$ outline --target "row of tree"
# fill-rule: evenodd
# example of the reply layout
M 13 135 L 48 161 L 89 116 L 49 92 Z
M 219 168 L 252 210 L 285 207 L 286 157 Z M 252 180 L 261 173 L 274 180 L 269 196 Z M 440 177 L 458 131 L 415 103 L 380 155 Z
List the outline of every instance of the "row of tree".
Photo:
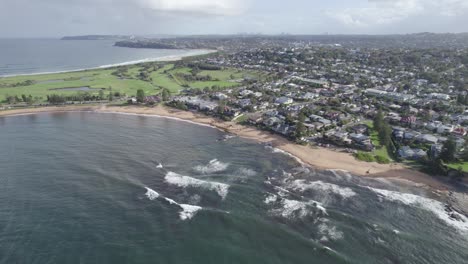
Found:
M 30 105 L 31 105 L 37 101 L 41 100 L 40 99 L 39 97 L 34 97 L 31 95 L 26 96 L 25 94 L 22 94 L 20 98 L 16 95 L 6 95 L 5 98 L 7 103 L 10 104 L 14 104 L 22 102 L 27 104 Z
M 384 115 L 382 111 L 383 110 L 379 110 L 373 121 L 373 127 L 376 132 L 377 130 L 379 141 L 380 141 L 380 145 L 383 146 L 387 147 L 387 150 L 389 154 L 393 156 L 396 152 L 396 148 L 392 140 L 392 129 L 388 122 L 384 119 Z
M 121 96 L 120 92 L 115 92 L 109 91 L 109 93 L 105 94 L 104 90 L 100 90 L 98 94 L 98 95 L 87 92 L 80 92 L 75 94 L 69 95 L 65 95 L 55 94 L 47 95 L 47 101 L 52 104 L 62 104 L 67 102 L 76 101 L 82 102 L 85 101 L 99 101 L 106 100 L 113 101 L 115 96 L 116 97 L 120 97 Z

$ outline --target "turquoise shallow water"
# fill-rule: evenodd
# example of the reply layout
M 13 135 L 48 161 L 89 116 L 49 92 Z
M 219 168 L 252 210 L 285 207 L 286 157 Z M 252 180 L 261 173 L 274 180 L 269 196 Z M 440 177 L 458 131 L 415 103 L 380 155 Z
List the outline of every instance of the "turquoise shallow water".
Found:
M 292 158 L 274 149 L 248 140 L 234 138 L 223 141 L 224 133 L 211 128 L 162 118 L 127 115 L 87 113 L 81 112 L 30 115 L 0 118 L 0 263 L 468 263 L 468 224 L 448 218 L 442 204 L 420 189 L 398 186 L 383 180 L 362 179 L 341 171 L 321 171 L 301 166 Z

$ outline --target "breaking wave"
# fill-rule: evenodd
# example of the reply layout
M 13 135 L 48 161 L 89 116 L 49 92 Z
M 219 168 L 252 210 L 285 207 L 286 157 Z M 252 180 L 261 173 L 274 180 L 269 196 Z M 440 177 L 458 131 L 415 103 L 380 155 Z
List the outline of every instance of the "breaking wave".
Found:
M 204 188 L 216 192 L 223 200 L 227 197 L 230 185 L 222 183 L 207 181 L 202 180 L 194 178 L 187 176 L 180 175 L 176 173 L 172 172 L 168 172 L 165 177 L 165 181 L 170 184 L 175 185 L 179 187 L 195 187 Z
M 227 169 L 229 165 L 228 163 L 223 163 L 217 160 L 218 159 L 212 159 L 207 165 L 203 166 L 200 165 L 195 167 L 194 169 L 199 172 L 204 174 L 208 174 L 212 173 L 219 172 L 223 171 Z
M 159 198 L 163 199 L 171 205 L 175 205 L 181 208 L 183 210 L 179 212 L 179 218 L 182 220 L 187 220 L 192 218 L 196 215 L 198 211 L 202 210 L 203 208 L 199 206 L 190 205 L 186 204 L 180 204 L 175 201 L 172 199 L 165 197 L 161 196 L 160 194 L 153 190 L 147 187 L 144 188 L 148 191 L 144 194 L 148 197 L 149 200 L 155 200 Z
M 193 218 L 197 213 L 198 211 L 202 209 L 202 207 L 198 206 L 191 205 L 185 204 L 179 204 L 179 205 L 182 209 L 182 210 L 179 214 L 179 216 L 181 220 L 185 220 Z
M 468 218 L 462 214 L 459 213 L 453 210 L 447 210 L 447 205 L 439 201 L 412 194 L 374 188 L 370 187 L 366 187 L 377 194 L 381 197 L 389 201 L 396 202 L 400 202 L 406 205 L 413 206 L 418 206 L 424 210 L 429 211 L 433 213 L 440 219 L 446 223 L 460 230 L 464 231 L 468 231 Z
M 290 219 L 303 218 L 309 216 L 320 216 L 327 215 L 327 212 L 324 206 L 320 203 L 312 200 L 308 201 L 300 201 L 281 198 L 275 195 L 270 195 L 265 199 L 265 203 L 270 204 L 277 203 L 281 208 L 271 210 L 273 213 L 284 218 Z
M 147 187 L 144 188 L 148 191 L 144 194 L 148 197 L 149 200 L 154 200 L 160 197 L 160 194 L 157 192 Z
M 357 195 L 351 188 L 345 187 L 341 187 L 337 185 L 320 181 L 317 181 L 308 183 L 304 180 L 295 180 L 289 185 L 289 189 L 290 188 L 297 191 L 315 190 L 325 192 L 331 192 L 336 194 L 339 195 L 345 199 L 350 198 Z
M 344 235 L 343 232 L 339 231 L 336 226 L 330 226 L 327 222 L 329 221 L 325 221 L 319 225 L 318 226 L 318 234 L 321 236 L 320 241 L 321 242 L 335 241 L 338 240 L 343 239 Z
M 241 176 L 252 177 L 257 175 L 257 172 L 251 169 L 247 168 L 241 168 L 236 172 Z

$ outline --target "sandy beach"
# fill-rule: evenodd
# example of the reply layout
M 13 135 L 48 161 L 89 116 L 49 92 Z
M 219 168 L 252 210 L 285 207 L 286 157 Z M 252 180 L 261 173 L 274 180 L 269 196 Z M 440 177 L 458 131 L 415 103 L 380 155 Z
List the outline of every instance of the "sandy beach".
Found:
M 356 160 L 353 156 L 347 153 L 340 152 L 329 149 L 298 145 L 278 135 L 251 127 L 240 125 L 234 122 L 229 122 L 223 121 L 198 113 L 179 110 L 162 106 L 151 107 L 124 106 L 75 106 L 41 107 L 43 108 L 20 109 L 0 111 L 0 116 L 6 116 L 48 112 L 83 111 L 91 111 L 105 113 L 125 113 L 151 115 L 173 118 L 211 126 L 232 134 L 259 142 L 263 143 L 267 143 L 296 157 L 306 164 L 321 169 L 338 169 L 347 171 L 355 175 L 367 177 L 383 178 L 417 186 L 444 191 L 451 189 L 450 186 L 441 179 L 417 171 L 399 164 L 387 164 L 369 163 Z

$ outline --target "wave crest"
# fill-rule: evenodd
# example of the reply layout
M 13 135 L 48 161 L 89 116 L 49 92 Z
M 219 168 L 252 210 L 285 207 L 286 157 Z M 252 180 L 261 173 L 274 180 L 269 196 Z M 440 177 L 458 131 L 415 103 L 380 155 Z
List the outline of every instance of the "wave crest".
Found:
M 230 185 L 222 183 L 207 181 L 202 180 L 187 176 L 180 175 L 176 173 L 172 172 L 168 172 L 165 177 L 165 181 L 170 184 L 185 188 L 188 187 L 193 187 L 204 188 L 216 192 L 223 200 L 227 197 Z
M 378 189 L 370 187 L 366 187 L 383 198 L 389 201 L 402 203 L 406 205 L 413 206 L 418 206 L 424 210 L 429 211 L 433 213 L 440 219 L 451 226 L 463 231 L 468 232 L 468 219 L 466 216 L 459 213 L 455 211 L 448 212 L 446 209 L 446 205 L 439 201 L 424 197 L 413 194 L 399 192 L 381 189 Z
M 228 168 L 229 164 L 230 163 L 223 163 L 217 160 L 218 159 L 212 159 L 208 164 L 204 166 L 200 165 L 195 167 L 194 169 L 199 172 L 203 174 L 207 174 L 224 171 L 225 170 Z
M 323 182 L 321 181 L 317 181 L 308 183 L 304 180 L 295 180 L 290 184 L 290 188 L 303 192 L 307 190 L 314 190 L 318 191 L 327 192 L 325 193 L 331 192 L 336 194 L 339 195 L 345 199 L 350 198 L 357 195 L 351 188 L 347 187 L 343 187 L 330 183 Z
M 148 191 L 144 194 L 148 197 L 149 200 L 154 200 L 160 197 L 160 194 L 157 192 L 147 187 L 144 188 Z
M 144 194 L 148 197 L 148 199 L 152 201 L 157 199 L 161 197 L 163 199 L 171 205 L 175 205 L 181 208 L 183 210 L 179 212 L 179 218 L 182 220 L 187 220 L 192 218 L 196 215 L 198 211 L 202 210 L 203 208 L 199 206 L 190 205 L 186 204 L 180 204 L 175 201 L 172 199 L 165 197 L 161 196 L 160 194 L 153 190 L 147 187 L 144 188 L 148 191 Z

